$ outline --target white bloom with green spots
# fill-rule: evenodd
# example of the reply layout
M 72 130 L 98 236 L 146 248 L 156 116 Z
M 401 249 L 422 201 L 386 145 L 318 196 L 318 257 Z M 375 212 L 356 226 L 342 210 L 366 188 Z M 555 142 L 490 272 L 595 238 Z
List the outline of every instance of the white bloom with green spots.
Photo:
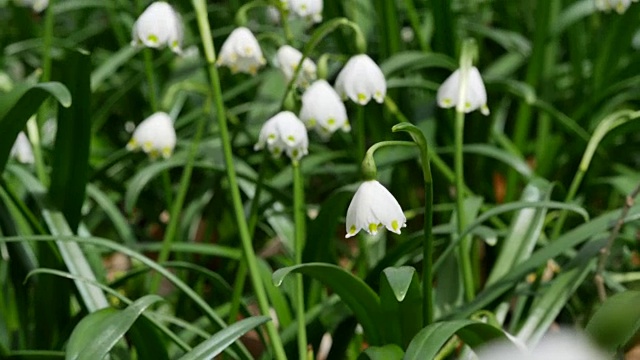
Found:
M 183 29 L 180 16 L 167 2 L 161 1 L 156 1 L 149 5 L 139 17 L 134 24 L 132 34 L 133 39 L 132 45 L 137 46 L 141 45 L 152 48 L 163 48 L 168 45 L 174 53 L 180 54 L 183 37 Z
M 267 64 L 259 44 L 253 33 L 247 27 L 239 27 L 234 29 L 223 44 L 217 62 L 217 66 L 228 66 L 233 74 L 241 72 L 255 75 L 260 67 Z
M 255 150 L 261 150 L 266 146 L 273 156 L 278 157 L 284 152 L 294 161 L 299 160 L 308 153 L 308 140 L 307 131 L 303 122 L 293 113 L 289 111 L 282 111 L 266 121 L 260 132 L 258 142 L 254 147 Z
M 323 0 L 288 0 L 288 9 L 298 16 L 302 18 L 309 19 L 316 23 L 322 22 Z
M 31 7 L 34 11 L 39 13 L 40 12 L 44 11 L 48 6 L 49 2 L 49 0 L 15 0 L 15 3 L 20 6 L 29 7 Z
M 595 5 L 598 10 L 607 12 L 613 9 L 619 14 L 623 13 L 628 9 L 632 2 L 636 2 L 639 0 L 595 0 Z
M 35 160 L 34 157 L 32 146 L 28 138 L 24 133 L 25 132 L 20 132 L 17 137 L 12 147 L 10 152 L 10 156 L 14 158 L 21 163 L 26 164 L 33 164 Z
M 341 129 L 346 132 L 350 131 L 350 127 L 345 106 L 340 97 L 326 80 L 317 80 L 307 89 L 302 96 L 302 105 L 300 113 L 300 118 L 306 125 L 309 129 L 313 129 L 326 141 L 336 130 Z
M 168 114 L 163 112 L 156 112 L 141 122 L 135 130 L 131 139 L 127 145 L 127 149 L 132 151 L 141 149 L 148 154 L 151 159 L 155 159 L 161 156 L 165 158 L 171 157 L 176 144 L 176 135 L 172 120 Z
M 378 231 L 381 227 L 385 227 L 390 231 L 400 234 L 400 229 L 406 226 L 406 219 L 399 204 L 393 195 L 381 184 L 375 180 L 369 180 L 363 182 L 356 192 L 347 210 L 346 223 L 346 238 L 355 236 L 361 229 L 372 235 L 376 235 Z
M 459 69 L 449 76 L 439 88 L 437 94 L 437 102 L 440 107 L 445 108 L 457 107 L 460 96 L 460 87 L 462 79 L 461 75 L 465 75 L 467 80 L 466 85 L 466 89 L 464 97 L 464 104 L 462 108 L 465 113 L 471 112 L 479 108 L 483 115 L 489 115 L 489 109 L 487 106 L 487 96 L 484 84 L 478 69 L 472 65 L 465 74 Z
M 288 82 L 292 80 L 298 66 L 303 56 L 301 52 L 294 48 L 288 45 L 283 45 L 278 50 L 276 56 L 277 65 L 281 70 Z M 302 67 L 295 83 L 300 87 L 306 88 L 311 82 L 317 78 L 317 68 L 314 62 L 311 59 L 307 58 L 302 62 Z
M 361 105 L 365 105 L 373 98 L 377 103 L 382 103 L 386 95 L 387 86 L 385 78 L 381 70 L 375 62 L 367 54 L 360 54 L 350 58 L 338 75 L 336 81 L 335 88 L 338 93 L 344 99 L 348 98 Z

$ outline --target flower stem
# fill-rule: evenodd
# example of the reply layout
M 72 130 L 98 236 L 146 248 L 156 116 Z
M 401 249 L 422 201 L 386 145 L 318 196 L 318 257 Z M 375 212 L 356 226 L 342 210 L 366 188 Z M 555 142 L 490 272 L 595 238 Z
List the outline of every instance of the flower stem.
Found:
M 192 0 L 196 15 L 201 38 L 208 67 L 210 85 L 213 97 L 215 101 L 216 112 L 225 161 L 228 181 L 236 219 L 244 255 L 260 311 L 262 315 L 269 316 L 269 305 L 264 286 L 260 277 L 257 261 L 244 212 L 236 175 L 227 123 L 218 71 L 215 63 L 216 59 L 205 0 Z M 273 322 L 267 322 L 266 327 L 273 349 L 273 358 L 285 360 L 286 355 L 278 332 Z
M 263 187 L 265 173 L 267 160 L 267 152 L 263 152 L 263 158 L 260 164 L 256 186 L 251 203 L 248 226 L 250 237 L 253 238 L 258 219 L 258 211 L 260 203 L 260 199 Z M 236 318 L 239 311 L 242 292 L 244 288 L 247 272 L 248 271 L 246 262 L 240 262 L 234 283 L 234 288 L 231 301 L 231 307 L 229 311 L 228 323 L 230 324 L 236 321 Z
M 465 195 L 464 188 L 463 157 L 463 143 L 464 121 L 465 113 L 461 111 L 456 111 L 455 124 L 454 169 L 456 177 L 455 180 L 456 196 L 457 226 L 457 233 L 462 234 L 465 228 L 466 217 L 465 216 L 464 199 Z M 468 235 L 461 240 L 459 248 L 459 259 L 461 267 L 465 292 L 465 298 L 469 301 L 473 300 L 474 296 L 474 283 L 470 255 L 470 239 Z
M 292 161 L 293 168 L 294 205 L 295 241 L 295 265 L 302 264 L 302 256 L 304 247 L 306 228 L 305 220 L 306 214 L 304 195 L 304 180 L 299 161 Z M 298 359 L 307 359 L 307 343 L 306 328 L 303 278 L 301 274 L 296 274 L 296 311 L 298 335 L 297 341 L 299 354 Z
M 418 12 L 416 8 L 413 0 L 404 0 L 404 3 L 407 10 L 407 16 L 410 24 L 412 28 L 421 51 L 425 52 L 429 52 L 430 50 L 429 46 L 423 34 L 422 28 L 420 22 Z
M 422 131 L 413 125 L 405 122 L 395 125 L 392 129 L 394 132 L 399 131 L 405 131 L 410 134 L 414 142 L 420 148 L 420 156 L 423 175 L 425 195 L 425 203 L 424 222 L 423 227 L 424 231 L 423 240 L 423 276 L 422 280 L 423 298 L 423 327 L 432 323 L 434 319 L 433 296 L 433 268 L 434 246 L 432 230 L 433 224 L 433 182 L 430 164 L 428 144 Z
M 175 201 L 171 202 L 169 198 L 166 198 L 171 210 L 169 222 L 163 238 L 161 250 L 158 255 L 157 262 L 161 264 L 168 260 L 172 245 L 175 239 L 177 231 L 181 212 L 191 180 L 191 176 L 199 144 L 205 130 L 209 118 L 206 116 L 201 116 L 197 124 L 196 133 L 190 148 L 186 164 L 182 174 L 177 195 Z M 150 293 L 157 293 L 162 277 L 159 273 L 152 278 L 150 286 Z M 167 169 L 163 173 L 164 182 L 169 181 Z M 171 195 L 170 190 L 168 195 Z
M 32 143 L 33 148 L 36 172 L 38 178 L 42 184 L 46 186 L 48 180 L 43 157 L 42 152 L 40 130 L 40 125 L 44 124 L 47 108 L 45 100 L 45 105 L 40 107 L 37 118 L 32 118 L 28 120 L 27 127 L 29 138 Z M 51 80 L 51 71 L 52 67 L 51 50 L 53 41 L 54 21 L 54 1 L 52 0 L 46 10 L 44 25 L 42 59 L 42 73 L 41 82 L 47 82 Z

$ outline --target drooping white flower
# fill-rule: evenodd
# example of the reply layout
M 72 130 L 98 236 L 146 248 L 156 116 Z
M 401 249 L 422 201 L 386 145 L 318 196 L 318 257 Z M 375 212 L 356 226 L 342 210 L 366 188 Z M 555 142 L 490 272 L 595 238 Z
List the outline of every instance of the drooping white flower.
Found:
M 291 81 L 302 58 L 302 53 L 296 49 L 288 45 L 284 45 L 279 48 L 276 55 L 277 64 L 283 73 L 287 81 Z M 307 58 L 302 63 L 302 67 L 297 78 L 296 84 L 301 87 L 307 87 L 311 82 L 317 78 L 317 68 L 314 62 L 311 59 Z
M 20 6 L 29 7 L 30 7 L 36 12 L 41 12 L 45 10 L 48 6 L 49 0 L 15 0 L 16 4 Z
M 24 132 L 20 132 L 17 137 L 12 147 L 10 152 L 10 156 L 16 158 L 20 163 L 29 164 L 33 164 L 35 160 L 31 143 L 27 137 Z
M 595 0 L 595 5 L 598 10 L 607 12 L 613 9 L 619 14 L 621 14 L 625 12 L 631 4 L 632 2 L 636 2 L 639 0 Z
M 381 184 L 375 180 L 369 180 L 363 182 L 356 192 L 347 210 L 346 223 L 346 238 L 354 236 L 362 229 L 372 235 L 377 234 L 379 228 L 383 226 L 395 233 L 400 234 L 400 229 L 406 226 L 406 219 L 399 204 L 393 195 Z
M 127 149 L 134 151 L 140 148 L 148 154 L 151 159 L 155 159 L 159 156 L 167 158 L 172 155 L 176 142 L 176 135 L 172 120 L 168 114 L 163 112 L 156 112 L 144 120 L 138 125 L 133 134 L 131 139 L 127 145 Z
M 135 46 L 142 45 L 152 48 L 162 48 L 166 46 L 170 47 L 173 52 L 179 54 L 181 53 L 181 47 L 183 39 L 183 28 L 180 16 L 167 2 L 161 1 L 156 1 L 149 5 L 139 17 L 134 24 L 132 32 L 133 40 L 131 44 Z
M 366 105 L 372 97 L 379 103 L 383 102 L 386 95 L 386 80 L 381 70 L 375 62 L 366 54 L 359 54 L 350 58 L 338 75 L 336 81 L 335 88 L 338 93 L 344 99 L 349 98 L 353 101 L 361 105 Z
M 255 150 L 262 150 L 266 144 L 269 151 L 277 158 L 284 152 L 293 160 L 298 160 L 308 153 L 308 138 L 306 129 L 304 123 L 293 113 L 289 111 L 282 111 L 266 121 L 260 132 L 258 142 L 254 147 Z
M 467 113 L 479 109 L 483 115 L 489 115 L 489 109 L 487 106 L 487 96 L 485 87 L 479 71 L 475 66 L 471 66 L 466 73 L 466 90 L 464 98 L 465 99 L 463 107 L 464 112 Z M 459 68 L 451 74 L 439 88 L 437 94 L 437 101 L 439 106 L 443 108 L 450 108 L 458 105 L 460 88 L 463 73 Z
M 324 139 L 328 139 L 336 130 L 350 131 L 350 125 L 348 121 L 346 109 L 340 97 L 326 80 L 317 80 L 307 88 L 302 97 L 302 105 L 300 113 L 300 118 L 308 128 L 313 129 Z
M 555 359 L 562 360 L 605 360 L 610 358 L 592 344 L 583 336 L 570 331 L 562 331 L 545 336 L 537 346 L 531 349 L 521 349 L 508 342 L 500 342 L 487 344 L 478 351 L 477 354 L 479 360 L 510 360 L 514 359 L 523 360 L 551 360 Z
M 299 17 L 309 19 L 316 23 L 322 22 L 323 0 L 288 0 L 288 8 Z
M 245 27 L 239 27 L 234 29 L 223 44 L 217 62 L 217 66 L 226 66 L 230 68 L 233 73 L 242 72 L 255 75 L 258 69 L 267 63 L 263 56 L 259 43 L 251 31 Z

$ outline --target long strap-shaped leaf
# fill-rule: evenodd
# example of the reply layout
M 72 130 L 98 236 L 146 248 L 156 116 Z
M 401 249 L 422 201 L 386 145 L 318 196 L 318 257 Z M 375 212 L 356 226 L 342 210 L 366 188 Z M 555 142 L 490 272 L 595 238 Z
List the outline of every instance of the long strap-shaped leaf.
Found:
M 0 98 L 0 134 L 2 134 L 2 141 L 0 141 L 0 174 L 4 171 L 13 144 L 20 131 L 24 129 L 27 121 L 38 109 L 43 102 L 51 95 L 65 107 L 71 106 L 71 95 L 65 86 L 57 82 L 48 82 L 50 83 L 31 84 L 27 83 L 21 84 L 12 89 L 9 93 L 3 94 Z
M 380 300 L 378 296 L 367 284 L 344 269 L 332 264 L 320 263 L 308 263 L 289 267 L 277 270 L 273 275 L 273 281 L 278 287 L 282 282 L 284 277 L 291 273 L 301 273 L 312 277 L 329 287 L 337 294 L 354 313 L 355 317 L 362 326 L 367 337 L 371 345 L 382 345 L 382 340 L 381 329 L 383 328 L 380 315 L 381 315 Z
M 218 332 L 209 339 L 201 343 L 192 350 L 180 358 L 180 360 L 205 360 L 212 359 L 221 353 L 231 344 L 243 335 L 254 328 L 263 324 L 270 320 L 270 318 L 265 316 L 258 316 L 245 319 L 233 324 L 226 328 Z
M 115 345 L 131 327 L 136 320 L 149 306 L 163 299 L 156 295 L 146 295 L 136 301 L 125 309 L 120 311 L 109 308 L 102 309 L 89 315 L 82 319 L 74 329 L 67 345 L 67 349 L 66 360 L 86 360 L 103 359 Z
M 434 359 L 444 344 L 446 344 L 453 335 L 458 335 L 464 343 L 472 347 L 479 346 L 485 343 L 493 340 L 502 339 L 508 340 L 507 335 L 500 329 L 486 323 L 472 320 L 455 320 L 451 321 L 438 322 L 430 325 L 421 330 L 414 338 L 409 345 L 403 360 L 411 360 Z

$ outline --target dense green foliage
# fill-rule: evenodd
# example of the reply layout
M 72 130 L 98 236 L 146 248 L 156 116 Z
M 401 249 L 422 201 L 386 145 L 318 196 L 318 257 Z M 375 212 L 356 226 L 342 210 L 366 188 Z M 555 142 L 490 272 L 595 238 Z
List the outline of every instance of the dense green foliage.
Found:
M 600 12 L 598 0 L 326 0 L 320 16 L 299 17 L 279 1 L 170 1 L 184 29 L 184 40 L 158 49 L 145 48 L 142 25 L 131 31 L 150 1 L 51 0 L 42 13 L 13 1 L 0 1 L 0 213 L 0 358 L 19 359 L 158 359 L 259 358 L 468 359 L 477 348 L 495 340 L 533 347 L 560 325 L 584 332 L 613 358 L 627 353 L 639 343 L 640 315 L 637 307 L 640 258 L 637 232 L 640 206 L 633 203 L 640 190 L 639 149 L 640 3 Z M 300 114 L 305 89 L 316 73 L 297 61 L 291 71 L 302 86 L 284 77 L 278 47 L 289 44 L 317 63 L 317 75 L 334 85 L 348 59 L 364 52 L 380 67 L 386 83 L 386 95 L 377 90 L 364 102 L 365 81 L 377 82 L 373 71 L 344 81 L 355 88 L 355 98 L 344 100 L 351 129 L 308 131 L 308 146 L 286 142 L 301 139 L 292 125 L 261 139 L 263 124 L 282 110 Z M 237 26 L 246 26 L 255 34 L 264 58 L 242 70 L 242 65 L 224 57 L 223 43 Z M 440 85 L 459 67 L 462 87 L 486 86 L 486 102 L 475 95 L 438 99 Z M 140 122 L 161 110 L 174 122 L 176 145 L 159 125 L 142 141 Z M 363 216 L 347 217 L 350 202 L 363 182 L 375 191 L 358 196 L 375 209 Z M 21 130 L 29 137 L 34 159 L 25 162 L 11 149 Z M 477 110 L 441 107 L 462 98 Z M 466 75 L 471 66 L 477 67 L 483 80 Z M 170 26 L 168 17 L 154 21 L 158 28 Z M 405 212 L 394 212 L 394 197 Z

